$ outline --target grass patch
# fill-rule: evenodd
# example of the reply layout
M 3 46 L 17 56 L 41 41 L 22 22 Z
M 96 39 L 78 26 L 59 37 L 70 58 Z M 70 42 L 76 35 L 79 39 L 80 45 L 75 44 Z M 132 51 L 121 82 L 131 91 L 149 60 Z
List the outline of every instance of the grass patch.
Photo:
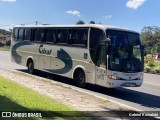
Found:
M 100 99 L 101 104 L 102 103 L 105 103 L 110 102 L 108 100 Z
M 144 68 L 146 72 L 156 73 L 160 73 L 160 62 L 156 61 L 149 61 L 145 63 L 145 67 Z
M 50 98 L 46 96 L 41 95 L 38 93 L 25 87 L 18 84 L 12 81 L 6 79 L 0 76 L 0 111 L 11 111 L 15 112 L 17 111 L 22 112 L 29 111 L 27 112 L 36 111 L 52 111 L 52 115 L 53 114 L 55 110 L 55 114 L 57 111 L 78 111 L 74 109 L 61 103 Z M 56 119 L 77 119 L 81 120 L 86 119 L 88 120 L 90 118 L 84 117 L 74 117 L 70 118 L 56 117 Z M 77 112 L 79 116 L 84 114 L 80 113 L 82 112 Z M 35 118 L 38 119 L 43 119 L 41 118 Z M 49 113 L 45 113 L 48 114 L 49 116 Z M 61 112 L 57 112 L 59 113 L 61 113 Z M 15 119 L 17 120 L 17 118 Z M 29 119 L 31 119 L 30 117 Z M 34 117 L 33 119 L 35 119 Z M 48 119 L 47 117 L 46 119 Z M 63 113 L 62 114 L 63 116 Z
M 4 47 L 0 47 L 0 51 L 9 51 L 10 49 L 10 47 L 8 46 L 2 46 Z

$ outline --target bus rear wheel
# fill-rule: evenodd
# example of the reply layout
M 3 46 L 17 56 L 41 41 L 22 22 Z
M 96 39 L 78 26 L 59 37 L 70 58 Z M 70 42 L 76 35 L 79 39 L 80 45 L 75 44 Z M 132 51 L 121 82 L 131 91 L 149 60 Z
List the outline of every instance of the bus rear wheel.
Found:
M 78 70 L 76 73 L 75 78 L 74 78 L 76 81 L 77 86 L 83 88 L 86 86 L 86 81 L 85 74 L 83 70 Z
M 30 74 L 34 74 L 35 69 L 34 71 L 34 65 L 32 60 L 29 60 L 28 63 L 27 68 L 28 66 L 28 73 Z

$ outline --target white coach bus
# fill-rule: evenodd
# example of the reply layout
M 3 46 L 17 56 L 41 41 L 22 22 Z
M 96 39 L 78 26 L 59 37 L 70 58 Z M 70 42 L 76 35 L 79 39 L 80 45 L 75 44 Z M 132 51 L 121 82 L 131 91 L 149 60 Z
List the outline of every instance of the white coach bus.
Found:
M 20 25 L 15 26 L 13 29 L 11 44 L 11 60 L 18 64 L 23 65 L 28 67 L 28 72 L 32 74 L 37 70 L 41 70 L 52 73 L 71 78 L 76 81 L 77 85 L 81 87 L 85 87 L 86 83 L 94 84 L 110 88 L 119 87 L 136 87 L 140 86 L 143 82 L 144 61 L 143 54 L 143 47 L 140 40 L 140 35 L 136 32 L 118 27 L 112 26 L 92 24 L 84 25 L 34 25 L 30 26 Z

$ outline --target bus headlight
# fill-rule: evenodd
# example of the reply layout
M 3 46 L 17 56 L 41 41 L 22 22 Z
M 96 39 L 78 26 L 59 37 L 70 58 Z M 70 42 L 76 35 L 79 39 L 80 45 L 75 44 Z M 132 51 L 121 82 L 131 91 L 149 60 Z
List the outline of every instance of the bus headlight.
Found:
M 116 80 L 121 79 L 119 77 L 111 75 L 108 75 L 108 78 Z

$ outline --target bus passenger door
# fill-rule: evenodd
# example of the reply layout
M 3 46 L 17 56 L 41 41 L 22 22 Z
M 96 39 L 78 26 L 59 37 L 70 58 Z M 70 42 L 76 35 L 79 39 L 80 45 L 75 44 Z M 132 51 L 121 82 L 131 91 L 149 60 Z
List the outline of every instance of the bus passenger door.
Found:
M 96 84 L 101 86 L 105 86 L 106 82 L 105 78 L 107 73 L 106 72 L 106 62 L 107 64 L 106 59 L 107 59 L 106 50 L 105 42 L 103 42 L 99 44 L 96 54 Z

